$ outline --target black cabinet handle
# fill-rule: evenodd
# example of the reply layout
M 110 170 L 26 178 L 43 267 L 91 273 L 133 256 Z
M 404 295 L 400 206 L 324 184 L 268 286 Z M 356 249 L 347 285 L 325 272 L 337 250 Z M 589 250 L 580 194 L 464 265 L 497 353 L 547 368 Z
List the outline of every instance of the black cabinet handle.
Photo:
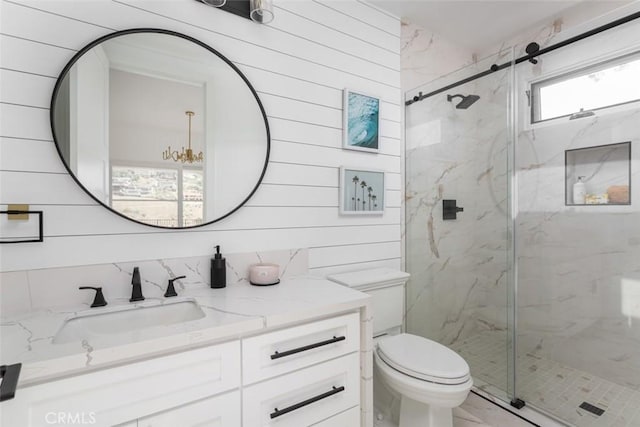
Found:
M 331 339 L 316 343 L 289 350 L 282 352 L 275 351 L 270 357 L 273 360 L 284 357 L 289 356 L 301 352 L 316 348 L 334 343 L 345 340 L 347 338 L 344 336 L 339 336 L 337 337 L 335 336 Z
M 270 418 L 273 419 L 298 409 L 341 392 L 345 390 L 345 386 L 337 387 L 333 386 L 331 390 L 311 398 L 299 403 L 293 405 L 280 410 L 274 407 L 274 412 L 270 413 Z
M 0 401 L 8 400 L 14 398 L 17 385 L 21 368 L 21 363 L 10 365 L 4 365 L 0 366 L 0 377 L 2 380 L 0 387 Z

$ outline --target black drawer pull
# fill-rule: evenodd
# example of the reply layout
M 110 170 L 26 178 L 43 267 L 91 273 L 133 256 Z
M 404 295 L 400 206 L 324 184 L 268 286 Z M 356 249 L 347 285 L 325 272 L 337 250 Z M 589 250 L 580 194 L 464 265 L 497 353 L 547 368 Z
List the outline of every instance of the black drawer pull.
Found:
M 337 337 L 335 336 L 331 339 L 327 340 L 294 349 L 281 352 L 276 351 L 269 357 L 273 360 L 284 357 L 289 356 L 301 352 L 316 348 L 334 343 L 345 340 L 347 338 L 344 336 L 339 336 Z
M 0 401 L 8 400 L 14 398 L 20 372 L 21 368 L 21 363 L 10 365 L 4 365 L 0 366 L 0 378 L 2 378 L 2 382 L 0 386 Z
M 281 410 L 274 408 L 274 412 L 270 414 L 270 418 L 273 419 L 280 416 L 301 408 L 308 405 L 331 396 L 341 392 L 345 390 L 345 386 L 337 387 L 333 386 L 331 391 L 329 391 L 301 402 L 285 408 Z

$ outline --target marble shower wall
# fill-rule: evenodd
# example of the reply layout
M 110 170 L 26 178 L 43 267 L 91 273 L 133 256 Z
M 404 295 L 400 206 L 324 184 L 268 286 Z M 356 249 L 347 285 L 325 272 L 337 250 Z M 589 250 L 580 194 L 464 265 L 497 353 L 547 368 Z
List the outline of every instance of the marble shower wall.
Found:
M 475 55 L 435 33 L 431 32 L 424 28 L 412 23 L 408 19 L 403 19 L 401 30 L 401 81 L 403 91 L 419 90 L 421 86 L 438 78 L 449 74 L 453 71 L 474 63 Z
M 537 42 L 543 47 L 553 44 L 558 35 L 563 31 L 579 25 L 600 16 L 625 3 L 625 1 L 613 2 L 589 2 L 578 7 L 566 10 L 561 16 L 554 17 L 539 25 L 523 29 L 521 33 L 512 38 L 485 50 L 476 52 L 455 43 L 436 33 L 413 23 L 409 19 L 403 18 L 401 30 L 401 79 L 403 91 L 407 92 L 407 98 L 424 89 L 425 85 L 434 83 L 436 79 L 449 76 L 453 72 L 478 63 L 479 59 L 494 57 L 496 60 L 503 59 L 500 53 L 510 55 L 511 48 L 515 47 L 517 56 L 523 55 L 527 44 L 533 41 Z
M 412 275 L 407 292 L 407 326 L 409 331 L 431 338 L 448 345 L 484 329 L 506 330 L 506 294 L 508 238 L 507 233 L 508 192 L 507 159 L 508 134 L 506 125 L 510 75 L 507 69 L 412 105 L 406 112 L 407 139 L 406 170 L 407 266 Z M 488 67 L 499 59 L 492 56 L 421 90 L 427 91 Z M 455 199 L 464 210 L 455 221 L 443 221 L 442 216 L 442 199 Z M 447 93 L 476 94 L 481 98 L 467 109 L 455 109 L 455 103 L 447 101 Z
M 452 93 L 473 93 L 482 96 L 479 102 L 466 110 L 456 110 L 443 94 L 412 105 L 405 110 L 405 129 L 406 161 L 405 165 L 406 205 L 404 233 L 407 269 L 412 275 L 407 288 L 407 326 L 410 331 L 448 344 L 465 337 L 479 328 L 502 329 L 506 327 L 507 285 L 506 281 L 507 219 L 505 211 L 507 201 L 506 152 L 508 71 L 501 72 L 457 88 Z M 503 63 L 522 54 L 527 43 L 536 40 L 542 47 L 551 44 L 566 22 L 571 26 L 603 13 L 591 5 L 523 31 L 515 39 L 495 46 L 487 51 L 498 53 L 473 52 L 405 19 L 402 24 L 402 84 L 406 100 L 421 92 L 425 93 L 489 68 L 492 63 Z M 441 198 L 456 198 L 465 209 L 457 221 L 442 221 Z
M 536 67 L 526 62 L 518 66 L 515 82 L 519 110 L 516 136 L 519 214 L 516 223 L 519 277 L 519 351 L 550 359 L 630 385 L 640 384 L 640 368 L 632 366 L 633 354 L 640 352 L 638 328 L 640 316 L 640 217 L 638 211 L 638 146 L 640 114 L 636 111 L 572 121 L 560 126 L 540 126 L 532 130 L 525 128 L 523 119 L 528 109 L 522 81 L 554 70 L 553 56 L 545 55 Z M 506 211 L 508 201 L 507 158 L 507 96 L 509 81 L 507 72 L 501 72 L 454 89 L 451 93 L 476 94 L 482 98 L 466 110 L 455 110 L 444 93 L 406 108 L 406 224 L 407 270 L 413 275 L 408 286 L 407 324 L 409 331 L 449 344 L 484 330 L 505 330 L 505 364 L 507 337 L 507 254 L 510 239 Z M 516 57 L 521 56 L 527 43 L 536 41 L 543 47 L 555 43 L 563 32 L 581 32 L 579 25 L 613 8 L 602 4 L 583 4 L 534 28 L 524 29 L 520 35 L 489 51 L 499 52 L 483 61 L 477 61 L 472 53 L 460 48 L 451 54 L 451 44 L 406 22 L 403 26 L 403 84 L 409 89 L 422 79 L 438 77 L 467 64 L 467 68 L 407 92 L 406 100 L 420 91 L 427 92 L 510 59 L 512 45 Z M 564 150 L 618 142 L 633 141 L 633 206 L 565 207 L 564 202 Z M 613 39 L 594 39 L 595 46 L 558 51 L 567 67 L 624 45 L 628 46 L 640 39 L 636 29 L 634 37 L 622 37 L 620 32 L 612 33 Z M 457 221 L 441 221 L 441 198 L 456 198 L 465 209 Z
M 518 135 L 516 145 L 517 200 L 518 208 L 516 243 L 518 274 L 518 356 L 529 355 L 554 361 L 635 389 L 640 389 L 640 368 L 635 357 L 640 351 L 640 209 L 638 203 L 640 196 L 640 128 L 640 109 L 632 105 L 613 111 L 598 111 L 595 116 L 574 120 L 562 120 L 530 127 L 525 114 L 528 110 L 526 96 L 519 96 Z M 631 206 L 565 206 L 565 188 L 571 188 L 574 181 L 565 184 L 565 150 L 631 141 Z M 582 41 L 544 56 L 537 65 L 523 64 L 517 68 L 519 94 L 525 90 L 527 81 L 565 71 L 580 64 L 598 61 L 640 49 L 640 23 L 632 22 L 623 26 Z M 613 167 L 621 167 L 620 173 L 624 174 L 629 170 L 626 162 L 603 164 L 599 161 L 590 167 L 601 175 L 616 176 Z M 597 182 L 608 177 L 595 175 L 587 178 L 587 193 L 602 193 L 604 188 Z
M 640 367 L 635 358 L 640 352 L 640 181 L 640 108 L 630 105 L 615 112 L 597 112 L 595 116 L 570 121 L 566 120 L 529 128 L 521 116 L 517 144 L 518 208 L 516 248 L 518 255 L 518 355 L 527 354 L 556 361 L 631 388 L 640 389 Z M 631 205 L 573 206 L 565 205 L 565 150 L 590 147 L 631 141 Z M 519 70 L 520 80 L 524 81 L 539 73 L 551 73 L 565 68 L 578 58 L 584 61 L 632 48 L 640 49 L 640 23 L 634 23 L 616 31 L 575 45 L 570 54 L 549 55 L 540 65 Z M 608 163 L 602 158 L 590 166 L 596 173 L 586 179 L 587 193 L 601 193 L 607 190 L 598 182 L 617 174 L 611 168 L 619 168 L 618 173 L 626 175 L 629 165 L 625 160 Z M 576 178 L 571 178 L 566 187 L 570 189 Z
M 640 119 L 640 110 L 615 115 L 585 119 L 552 128 L 521 133 L 518 167 L 519 183 L 519 212 L 517 224 L 518 278 L 518 353 L 547 358 L 633 388 L 640 388 L 640 369 L 635 358 L 640 351 L 640 210 L 638 206 L 640 179 L 640 132 L 637 125 Z M 632 206 L 564 206 L 564 150 L 630 140 L 632 144 Z

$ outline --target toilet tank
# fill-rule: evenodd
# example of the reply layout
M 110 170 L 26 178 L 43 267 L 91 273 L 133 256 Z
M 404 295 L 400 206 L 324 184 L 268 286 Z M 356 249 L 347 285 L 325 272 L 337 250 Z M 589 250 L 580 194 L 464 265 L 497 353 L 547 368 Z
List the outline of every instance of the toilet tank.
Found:
M 338 274 L 327 276 L 327 279 L 343 285 L 348 286 L 368 294 L 372 297 L 373 317 L 373 336 L 376 337 L 388 333 L 398 333 L 402 330 L 405 307 L 405 284 L 411 275 L 401 271 L 387 268 L 372 269 Z

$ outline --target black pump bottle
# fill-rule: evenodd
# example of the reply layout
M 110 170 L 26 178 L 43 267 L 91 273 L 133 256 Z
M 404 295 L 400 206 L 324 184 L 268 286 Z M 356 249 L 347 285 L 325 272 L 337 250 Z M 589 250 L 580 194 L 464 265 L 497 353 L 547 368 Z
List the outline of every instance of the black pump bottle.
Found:
M 211 288 L 222 288 L 226 287 L 226 263 L 225 258 L 221 256 L 220 250 L 220 246 L 218 245 L 214 247 L 216 248 L 216 253 L 214 257 L 211 261 Z

